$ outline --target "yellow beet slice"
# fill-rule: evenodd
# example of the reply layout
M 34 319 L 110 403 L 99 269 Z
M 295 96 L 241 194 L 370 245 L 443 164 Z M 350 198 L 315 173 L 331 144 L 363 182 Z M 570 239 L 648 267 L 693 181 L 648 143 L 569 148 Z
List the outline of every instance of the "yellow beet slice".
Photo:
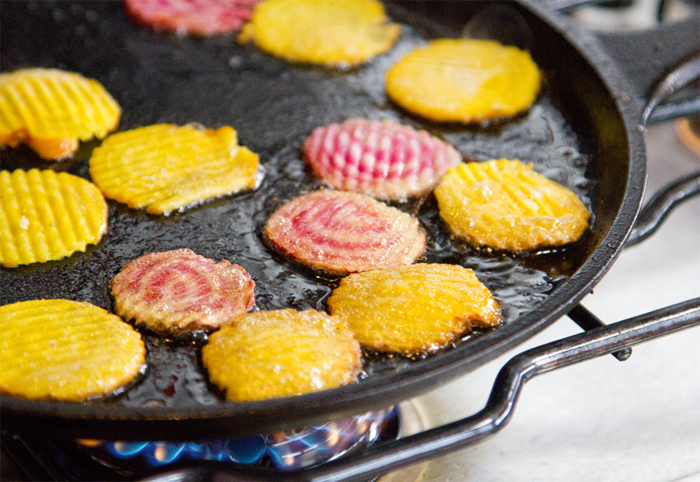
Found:
M 92 183 L 68 173 L 57 173 L 51 170 L 30 170 L 0 171 L 0 264 L 7 267 L 61 259 L 78 251 L 85 251 L 87 245 L 98 243 L 108 228 L 108 209 L 104 197 Z
M 7 394 L 32 399 L 50 399 L 68 401 L 81 401 L 90 397 L 107 395 L 134 379 L 140 373 L 145 360 L 145 346 L 139 334 L 129 325 L 116 316 L 91 304 L 58 299 L 29 301 L 0 306 L 0 391 Z
M 137 209 L 144 208 L 150 214 L 166 214 L 209 199 L 238 192 L 255 186 L 259 160 L 258 155 L 239 145 L 236 131 L 227 125 L 215 130 L 202 128 L 194 125 L 178 126 L 167 124 L 159 124 L 118 133 L 111 136 L 95 149 L 89 162 L 91 178 L 105 196 Z
M 245 25 L 239 40 L 244 41 L 252 40 L 263 50 L 273 55 L 295 62 L 318 64 L 337 67 L 348 67 L 363 63 L 374 57 L 391 49 L 400 32 L 400 25 L 389 23 L 382 4 L 375 0 L 267 0 L 256 5 L 251 22 Z
M 362 345 L 368 349 L 385 352 L 394 352 L 409 356 L 437 351 L 470 331 L 473 326 L 496 326 L 500 320 L 499 306 L 489 291 L 476 277 L 472 271 L 456 265 L 438 264 L 418 264 L 404 267 L 356 273 L 344 278 L 327 301 L 331 314 L 346 321 Z
M 517 160 L 500 159 L 487 162 L 464 163 L 449 170 L 435 191 L 441 216 L 455 234 L 473 244 L 514 252 L 529 251 L 568 244 L 577 241 L 589 227 L 590 212 L 571 190 L 535 172 L 531 165 L 525 165 Z
M 329 389 L 353 382 L 361 370 L 362 357 L 360 346 L 344 322 L 325 313 L 310 310 L 301 312 L 290 309 L 271 311 L 264 311 L 243 315 L 234 320 L 232 325 L 223 328 L 209 337 L 209 341 L 202 351 L 202 359 L 211 381 L 226 392 L 226 398 L 231 401 L 250 401 L 297 395 Z
M 409 112 L 437 122 L 474 123 L 514 115 L 526 109 L 534 102 L 539 91 L 541 82 L 539 69 L 528 53 L 511 46 L 504 46 L 494 41 L 458 39 L 438 39 L 409 53 L 390 68 L 386 76 L 386 86 L 389 97 Z
M 117 126 L 121 113 L 119 105 L 100 83 L 77 74 L 56 69 L 30 68 L 8 73 L 0 74 L 0 146 L 9 145 L 14 147 L 23 141 L 45 159 L 61 159 L 71 156 L 78 149 L 79 141 L 86 141 L 95 138 L 103 138 Z

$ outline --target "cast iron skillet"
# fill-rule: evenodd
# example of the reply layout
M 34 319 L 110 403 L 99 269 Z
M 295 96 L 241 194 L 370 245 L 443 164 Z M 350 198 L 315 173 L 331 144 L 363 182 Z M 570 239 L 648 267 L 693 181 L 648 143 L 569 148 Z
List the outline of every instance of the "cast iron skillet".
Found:
M 266 177 L 257 191 L 221 199 L 167 218 L 153 217 L 110 201 L 110 229 L 101 244 L 59 262 L 0 271 L 0 304 L 39 298 L 65 298 L 91 302 L 110 310 L 109 281 L 127 261 L 148 252 L 187 247 L 212 259 L 226 259 L 244 266 L 255 279 L 258 308 L 325 308 L 325 299 L 338 280 L 321 278 L 271 252 L 259 236 L 266 217 L 284 201 L 320 186 L 303 165 L 298 146 L 315 127 L 353 117 L 394 118 L 429 130 L 453 143 L 469 159 L 518 158 L 535 163 L 536 169 L 574 189 L 595 213 L 592 228 L 582 241 L 565 249 L 521 257 L 478 251 L 451 239 L 437 213 L 432 195 L 395 205 L 419 216 L 429 233 L 429 249 L 423 261 L 457 263 L 473 268 L 502 304 L 507 322 L 496 330 L 475 335 L 442 352 L 416 361 L 367 355 L 366 376 L 356 384 L 305 396 L 250 403 L 227 403 L 206 380 L 195 345 L 165 341 L 144 333 L 149 349 L 147 374 L 119 396 L 79 404 L 1 397 L 3 430 L 30 435 L 121 440 L 189 440 L 246 435 L 309 425 L 392 404 L 430 390 L 506 352 L 570 311 L 610 267 L 630 232 L 641 203 L 646 176 L 641 103 L 653 81 L 697 47 L 687 44 L 698 23 L 657 31 L 663 42 L 645 52 L 648 42 L 635 47 L 647 65 L 662 60 L 631 85 L 594 36 L 538 3 L 525 0 L 506 4 L 525 29 L 503 29 L 504 39 L 529 48 L 544 74 L 545 87 L 536 105 L 522 116 L 486 127 L 440 126 L 410 116 L 385 99 L 382 73 L 403 53 L 428 38 L 460 35 L 463 26 L 479 31 L 482 24 L 469 21 L 492 18 L 503 3 L 475 2 L 398 2 L 389 6 L 391 17 L 407 25 L 395 49 L 366 66 L 344 73 L 287 64 L 225 37 L 194 39 L 158 34 L 130 22 L 119 2 L 12 2 L 2 5 L 2 71 L 34 66 L 55 67 L 76 71 L 101 81 L 124 108 L 120 130 L 161 122 L 198 122 L 212 128 L 229 123 L 239 131 L 240 142 L 260 154 Z M 86 165 L 93 143 L 84 147 L 74 160 L 59 164 L 44 164 L 25 148 L 2 151 L 2 169 L 39 167 L 66 170 L 89 179 Z

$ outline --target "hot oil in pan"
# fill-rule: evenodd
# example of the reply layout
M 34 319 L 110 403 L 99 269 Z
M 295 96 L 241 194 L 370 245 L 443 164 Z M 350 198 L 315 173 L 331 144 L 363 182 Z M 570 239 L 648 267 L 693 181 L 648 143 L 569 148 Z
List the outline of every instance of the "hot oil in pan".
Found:
M 304 139 L 318 126 L 351 118 L 392 119 L 426 129 L 452 143 L 467 159 L 515 158 L 534 163 L 537 171 L 572 188 L 588 205 L 591 186 L 584 176 L 588 153 L 553 94 L 546 89 L 530 111 L 510 121 L 486 127 L 442 126 L 421 121 L 388 102 L 383 89 L 384 71 L 401 56 L 430 37 L 424 30 L 406 26 L 394 50 L 363 67 L 342 73 L 287 64 L 262 53 L 252 46 L 239 46 L 229 37 L 191 39 L 154 33 L 131 23 L 118 2 L 81 2 L 68 9 L 61 3 L 35 3 L 15 2 L 2 7 L 2 24 L 15 26 L 11 35 L 2 30 L 3 71 L 28 66 L 59 67 L 99 79 L 123 107 L 120 130 L 161 122 L 184 123 L 197 122 L 211 128 L 229 124 L 238 130 L 241 144 L 260 154 L 265 176 L 258 190 L 213 201 L 167 217 L 151 216 L 109 201 L 109 229 L 101 244 L 57 262 L 12 269 L 0 269 L 0 304 L 43 298 L 64 298 L 90 302 L 112 311 L 109 282 L 125 263 L 146 253 L 186 247 L 215 260 L 225 259 L 244 267 L 255 281 L 257 309 L 326 309 L 325 301 L 339 280 L 320 276 L 272 252 L 261 239 L 262 227 L 268 216 L 290 198 L 322 187 L 305 166 L 299 150 Z M 473 269 L 502 306 L 505 324 L 534 308 L 580 265 L 587 253 L 586 243 L 548 254 L 518 257 L 474 249 L 452 238 L 438 214 L 433 194 L 392 205 L 418 216 L 429 237 L 423 262 L 455 263 Z M 199 360 L 197 344 L 172 343 L 146 333 L 149 369 L 144 378 L 120 397 L 94 403 L 179 406 L 224 403 L 220 394 L 209 385 Z M 89 179 L 87 161 L 90 144 L 74 160 L 59 164 L 45 164 L 24 148 L 2 151 L 2 169 L 42 167 L 65 170 Z M 397 371 L 418 361 L 367 354 L 366 376 Z M 37 28 L 53 35 L 37 37 L 37 44 L 26 50 L 22 39 L 32 38 Z M 87 52 L 71 46 L 78 26 Z M 100 45 L 110 45 L 109 56 L 99 49 Z M 61 8 L 65 16 L 52 14 L 54 8 Z

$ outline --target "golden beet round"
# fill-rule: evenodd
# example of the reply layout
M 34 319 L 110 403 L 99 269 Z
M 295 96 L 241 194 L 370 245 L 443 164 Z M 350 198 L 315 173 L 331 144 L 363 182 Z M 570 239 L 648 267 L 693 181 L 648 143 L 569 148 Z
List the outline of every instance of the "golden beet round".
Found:
M 87 245 L 98 243 L 107 230 L 108 220 L 108 209 L 105 199 L 93 184 L 74 175 L 47 170 L 30 170 L 0 171 L 0 264 L 7 267 L 56 260 L 86 249 Z
M 252 40 L 263 50 L 271 54 L 293 62 L 308 63 L 339 67 L 346 67 L 360 64 L 392 48 L 400 32 L 400 25 L 389 23 L 382 4 L 376 0 L 267 0 L 256 5 L 251 22 L 245 25 L 238 40 L 245 41 Z
M 140 335 L 129 325 L 116 316 L 88 303 L 57 299 L 29 301 L 0 306 L 0 392 L 30 399 L 49 399 L 69 401 L 81 401 L 90 397 L 107 395 L 134 379 L 141 371 L 144 363 L 146 350 Z
M 531 165 L 525 165 L 517 160 L 500 159 L 486 162 L 465 163 L 449 170 L 435 191 L 441 216 L 455 234 L 473 244 L 513 252 L 529 251 L 568 244 L 578 240 L 589 227 L 590 212 L 571 190 L 535 172 Z
M 297 395 L 329 389 L 353 382 L 361 370 L 362 359 L 360 346 L 344 322 L 327 314 L 313 310 L 301 312 L 290 309 L 271 311 L 264 311 L 243 315 L 233 321 L 232 326 L 227 326 L 210 336 L 208 344 L 202 349 L 202 359 L 212 382 L 226 392 L 226 398 L 231 401 L 245 401 L 260 400 Z
M 500 320 L 499 306 L 489 291 L 476 277 L 473 272 L 460 266 L 444 264 L 416 264 L 409 266 L 351 274 L 342 280 L 338 288 L 334 290 L 328 302 L 331 314 L 347 322 L 361 344 L 368 349 L 411 355 L 432 352 L 444 347 L 470 331 L 472 326 L 496 326 Z
M 6 145 L 15 146 L 22 142 L 27 144 L 44 159 L 61 159 L 71 156 L 78 149 L 79 141 L 86 141 L 95 138 L 103 138 L 117 126 L 121 113 L 119 105 L 99 82 L 84 77 L 76 73 L 55 69 L 31 68 L 0 74 L 0 146 Z
M 91 178 L 106 197 L 124 203 L 133 208 L 144 208 L 150 214 L 166 214 L 209 199 L 238 192 L 255 186 L 259 160 L 257 154 L 239 145 L 236 131 L 227 126 L 214 130 L 202 128 L 194 125 L 178 126 L 167 124 L 159 124 L 118 133 L 111 136 L 95 149 L 89 162 Z
M 534 102 L 539 91 L 541 82 L 539 69 L 528 53 L 512 46 L 504 46 L 495 41 L 460 39 L 438 39 L 409 53 L 390 68 L 386 76 L 386 86 L 389 97 L 409 112 L 437 122 L 475 123 L 514 115 L 526 109 Z

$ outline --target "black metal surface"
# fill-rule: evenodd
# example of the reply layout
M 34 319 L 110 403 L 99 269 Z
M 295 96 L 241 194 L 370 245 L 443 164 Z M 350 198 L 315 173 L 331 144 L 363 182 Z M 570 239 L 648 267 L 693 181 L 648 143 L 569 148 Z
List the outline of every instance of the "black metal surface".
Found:
M 30 401 L 0 396 L 4 430 L 73 438 L 186 440 L 251 434 L 303 426 L 380 407 L 423 393 L 483 364 L 535 334 L 573 308 L 612 264 L 633 224 L 645 186 L 644 141 L 636 123 L 642 108 L 619 94 L 629 86 L 590 34 L 528 2 L 513 2 L 534 34 L 532 52 L 545 76 L 545 89 L 534 107 L 517 118 L 487 127 L 440 126 L 409 116 L 387 101 L 383 91 L 383 71 L 407 50 L 433 36 L 458 35 L 465 23 L 486 4 L 478 2 L 405 2 L 411 11 L 391 7 L 391 16 L 407 25 L 395 49 L 366 66 L 345 73 L 286 64 L 229 38 L 191 39 L 153 33 L 128 21 L 119 2 L 5 2 L 0 13 L 2 71 L 31 66 L 54 67 L 77 71 L 101 81 L 124 108 L 120 130 L 161 122 L 198 122 L 212 128 L 229 123 L 239 131 L 240 142 L 260 154 L 266 177 L 257 191 L 225 198 L 168 218 L 156 218 L 110 202 L 109 234 L 99 245 L 62 261 L 23 268 L 0 270 L 0 304 L 49 296 L 81 300 L 111 309 L 108 281 L 128 261 L 147 252 L 187 247 L 214 259 L 226 259 L 244 266 L 254 278 L 259 309 L 325 307 L 324 300 L 337 280 L 319 279 L 269 252 L 259 237 L 260 226 L 275 207 L 293 196 L 319 186 L 304 167 L 297 148 L 314 127 L 355 117 L 392 118 L 424 128 L 452 142 L 465 156 L 481 159 L 507 157 L 533 162 L 537 170 L 566 185 L 590 203 L 596 222 L 582 241 L 564 250 L 519 257 L 479 252 L 452 240 L 440 221 L 432 196 L 397 205 L 418 215 L 429 233 L 429 248 L 424 261 L 455 262 L 474 269 L 504 307 L 505 325 L 425 359 L 366 358 L 366 375 L 359 383 L 320 393 L 262 402 L 228 404 L 207 384 L 196 347 L 168 343 L 147 334 L 149 373 L 122 397 L 82 404 Z M 1 168 L 52 167 L 88 177 L 85 160 L 93 143 L 69 163 L 46 165 L 24 148 L 2 151 Z

